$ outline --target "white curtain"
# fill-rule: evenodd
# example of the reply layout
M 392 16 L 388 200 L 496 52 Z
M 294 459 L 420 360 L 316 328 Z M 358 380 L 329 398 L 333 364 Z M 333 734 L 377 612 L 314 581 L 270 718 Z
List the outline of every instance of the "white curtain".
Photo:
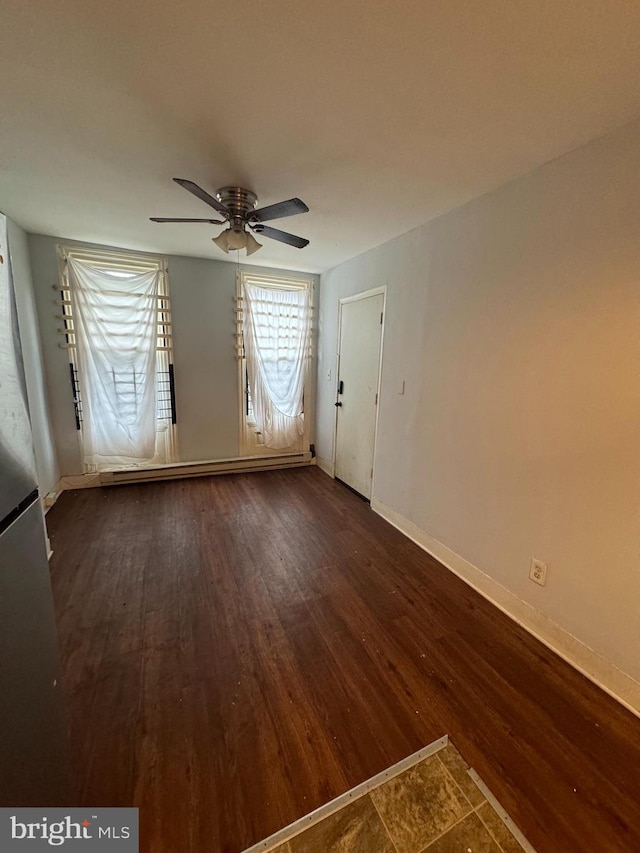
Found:
M 263 436 L 265 447 L 283 449 L 294 445 L 303 431 L 303 399 L 307 352 L 309 344 L 310 310 L 308 289 L 289 290 L 264 287 L 244 281 L 243 320 L 244 342 L 248 377 L 256 424 Z
M 160 271 L 127 273 L 68 256 L 68 269 L 79 364 L 79 378 L 83 409 L 83 439 L 86 465 L 89 470 L 112 466 L 130 465 L 150 460 L 155 453 L 157 386 L 156 350 L 157 342 L 157 301 Z

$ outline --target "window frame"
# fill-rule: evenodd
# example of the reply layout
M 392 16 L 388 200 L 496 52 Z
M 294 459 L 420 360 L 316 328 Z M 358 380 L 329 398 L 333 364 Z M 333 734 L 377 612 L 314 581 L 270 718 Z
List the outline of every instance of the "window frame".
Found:
M 99 263 L 104 266 L 130 273 L 159 272 L 158 317 L 158 329 L 156 351 L 157 372 L 167 376 L 166 382 L 170 387 L 163 392 L 158 389 L 157 410 L 163 401 L 159 396 L 163 393 L 168 394 L 171 405 L 170 417 L 157 419 L 169 422 L 156 430 L 156 453 L 153 459 L 126 467 L 141 469 L 176 463 L 178 447 L 173 372 L 174 363 L 172 339 L 171 308 L 167 258 L 142 254 L 127 250 L 114 250 L 87 248 L 66 244 L 57 244 L 59 283 L 53 286 L 60 296 L 57 302 L 61 312 L 55 316 L 64 323 L 57 331 L 65 338 L 60 346 L 68 351 L 70 375 L 79 448 L 84 473 L 97 473 L 115 468 L 100 467 L 99 472 L 85 462 L 82 422 L 82 402 L 80 393 L 79 369 L 67 259 L 72 257 L 80 261 Z M 162 431 L 165 446 L 158 453 L 158 442 Z
M 309 451 L 311 443 L 311 432 L 313 420 L 312 375 L 314 344 L 314 300 L 315 286 L 314 279 L 310 276 L 294 273 L 257 273 L 248 269 L 236 271 L 236 355 L 238 366 L 238 388 L 239 448 L 241 457 L 294 455 Z M 296 445 L 280 450 L 265 447 L 260 441 L 255 422 L 247 418 L 247 404 L 248 394 L 246 361 L 243 338 L 243 312 L 244 284 L 246 280 L 263 287 L 284 290 L 307 290 L 309 294 L 309 313 L 310 319 L 309 344 L 307 349 L 304 384 L 304 430 Z

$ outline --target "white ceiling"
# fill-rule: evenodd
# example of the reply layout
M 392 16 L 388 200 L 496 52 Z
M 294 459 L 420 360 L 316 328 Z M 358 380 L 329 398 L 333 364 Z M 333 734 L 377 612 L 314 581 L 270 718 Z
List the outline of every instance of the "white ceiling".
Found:
M 299 195 L 312 212 L 271 224 L 309 238 L 312 244 L 302 251 L 266 240 L 252 263 L 318 272 L 340 263 L 640 115 L 640 4 L 626 0 L 443 0 L 236 0 L 224 3 L 213 0 L 2 0 L 0 28 L 0 208 L 29 231 L 152 251 L 226 259 L 209 239 L 221 229 L 205 225 L 158 225 L 148 222 L 149 215 L 205 217 L 214 212 L 171 181 L 173 176 L 190 178 L 209 190 L 236 183 L 256 191 L 261 206 Z

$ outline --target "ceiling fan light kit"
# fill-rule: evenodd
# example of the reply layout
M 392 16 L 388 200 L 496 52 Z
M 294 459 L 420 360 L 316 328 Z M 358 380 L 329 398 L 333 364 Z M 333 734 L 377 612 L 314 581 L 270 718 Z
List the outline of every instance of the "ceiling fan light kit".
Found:
M 265 221 L 308 212 L 309 208 L 298 197 L 257 209 L 257 195 L 251 191 L 240 187 L 229 186 L 219 189 L 214 197 L 189 179 L 173 178 L 175 182 L 213 208 L 224 217 L 222 220 L 152 217 L 151 221 L 165 223 L 169 222 L 222 224 L 227 221 L 229 227 L 212 240 L 223 252 L 245 249 L 248 256 L 259 250 L 263 246 L 253 237 L 253 232 L 298 248 L 303 248 L 310 243 L 307 239 L 261 224 Z
M 232 250 L 246 249 L 247 255 L 251 255 L 260 249 L 262 246 L 251 234 L 245 231 L 235 231 L 232 229 L 227 229 L 218 236 L 211 239 L 212 241 L 227 254 Z

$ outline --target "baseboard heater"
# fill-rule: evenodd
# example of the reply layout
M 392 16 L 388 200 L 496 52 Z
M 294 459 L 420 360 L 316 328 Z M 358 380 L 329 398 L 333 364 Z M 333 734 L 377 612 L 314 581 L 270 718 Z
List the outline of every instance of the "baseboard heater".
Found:
M 244 457 L 203 462 L 178 463 L 150 468 L 131 469 L 102 472 L 98 475 L 89 475 L 95 481 L 90 484 L 97 486 L 178 479 L 238 472 L 248 472 L 309 466 L 315 463 L 309 451 L 296 454 L 286 454 L 263 457 Z

